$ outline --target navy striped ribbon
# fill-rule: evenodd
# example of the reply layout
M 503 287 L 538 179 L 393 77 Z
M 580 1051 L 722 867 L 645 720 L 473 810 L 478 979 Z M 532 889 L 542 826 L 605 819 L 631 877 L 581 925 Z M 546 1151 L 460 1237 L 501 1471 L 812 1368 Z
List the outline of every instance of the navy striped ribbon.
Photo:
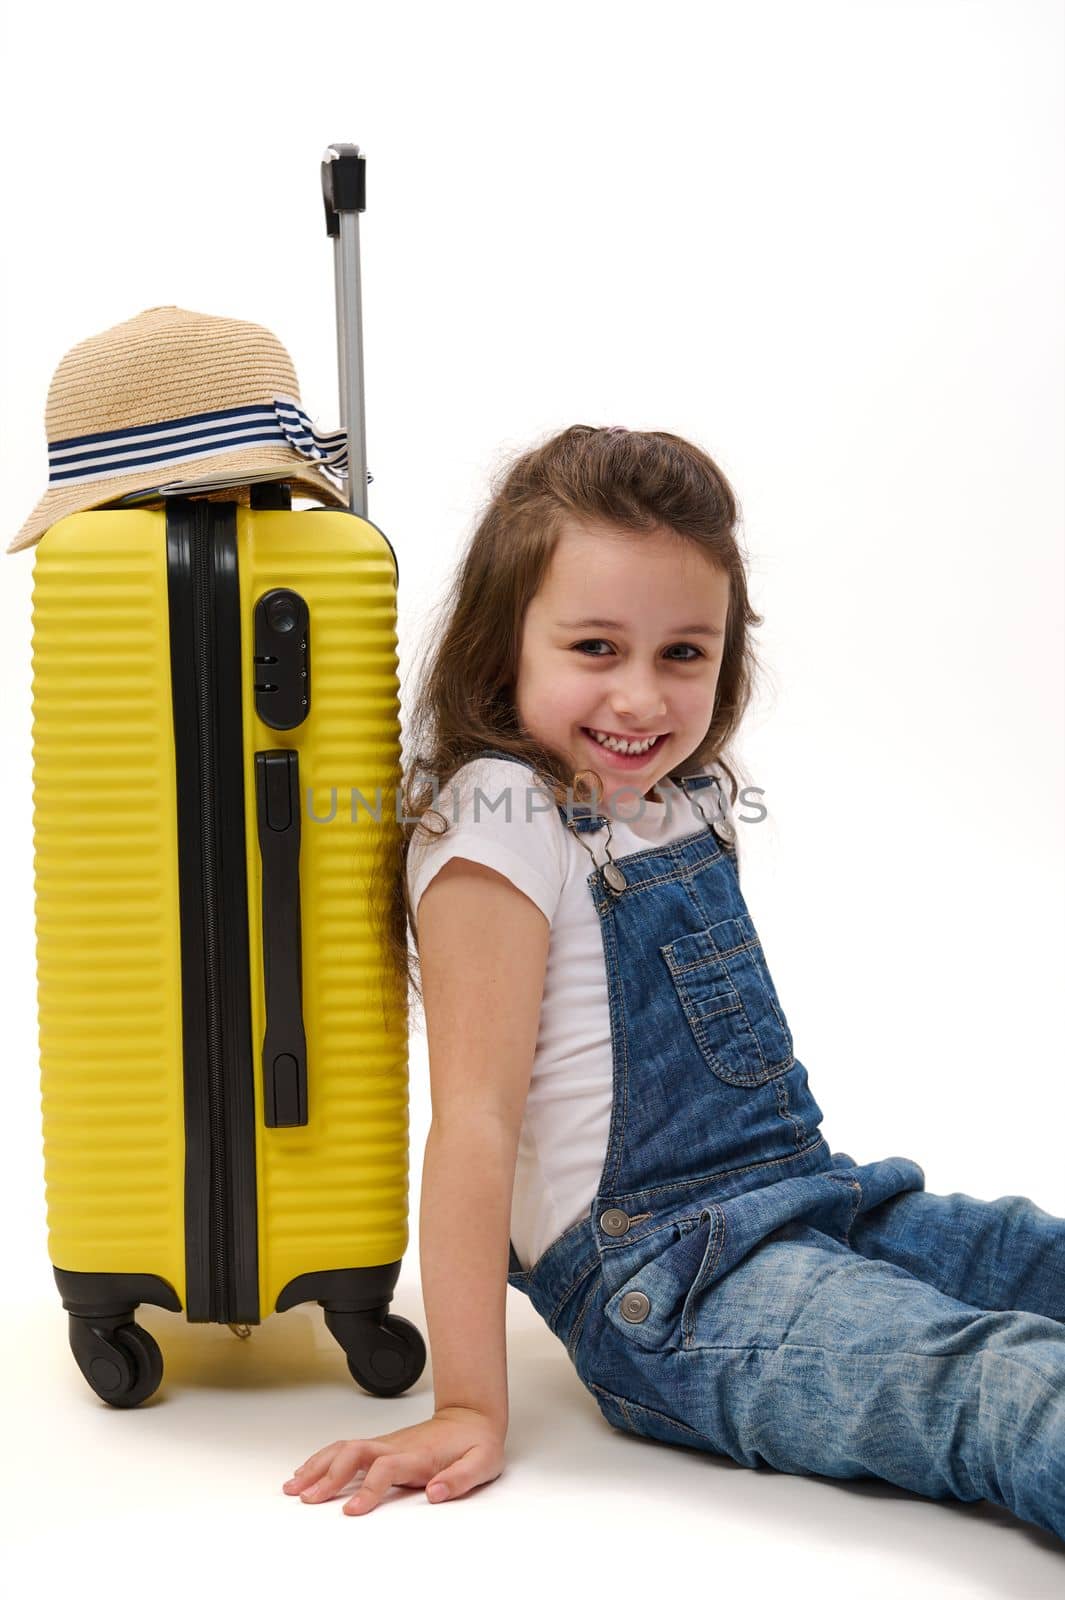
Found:
M 276 395 L 272 404 L 251 405 L 206 412 L 153 424 L 80 436 L 49 443 L 49 484 L 89 483 L 158 467 L 162 468 L 264 444 L 290 446 L 298 455 L 341 478 L 348 473 L 347 440 L 345 431 L 323 432 L 316 429 L 308 416 L 290 396 Z

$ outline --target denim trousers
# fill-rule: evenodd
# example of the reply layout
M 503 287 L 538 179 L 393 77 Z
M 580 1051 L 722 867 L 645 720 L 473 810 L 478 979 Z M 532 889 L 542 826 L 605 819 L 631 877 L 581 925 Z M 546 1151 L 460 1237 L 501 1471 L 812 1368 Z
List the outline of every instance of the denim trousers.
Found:
M 676 779 L 692 808 L 693 832 L 664 846 L 612 857 L 609 818 L 584 805 L 558 806 L 560 824 L 575 831 L 595 864 L 587 879 L 603 938 L 612 1039 L 613 1101 L 604 1168 L 590 1209 L 524 1270 L 511 1246 L 508 1282 L 526 1295 L 560 1341 L 607 1422 L 623 1432 L 728 1456 L 742 1465 L 839 1478 L 876 1477 L 934 1499 L 989 1500 L 1065 1540 L 1065 1223 L 1020 1195 L 984 1201 L 963 1193 L 931 1194 L 918 1163 L 899 1155 L 862 1163 L 832 1150 L 738 883 L 734 830 L 702 773 Z M 602 860 L 593 846 L 606 827 Z

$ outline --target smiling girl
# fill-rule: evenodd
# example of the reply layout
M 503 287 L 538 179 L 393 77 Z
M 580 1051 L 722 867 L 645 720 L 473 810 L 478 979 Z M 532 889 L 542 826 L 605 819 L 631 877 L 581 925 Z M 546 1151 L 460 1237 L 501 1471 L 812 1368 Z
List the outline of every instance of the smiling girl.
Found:
M 420 963 L 433 1100 L 420 1203 L 422 1284 L 433 1357 L 435 1408 L 430 1420 L 368 1439 L 339 1440 L 313 1453 L 284 1488 L 310 1502 L 330 1500 L 366 1473 L 345 1512 L 372 1510 L 393 1485 L 424 1486 L 430 1500 L 459 1496 L 501 1474 L 508 1423 L 505 1286 L 527 1293 L 608 1422 L 619 1430 L 793 1473 L 878 1477 L 932 1498 L 990 1499 L 1065 1539 L 1065 1224 L 1020 1195 L 990 1201 L 926 1192 L 921 1167 L 902 1155 L 864 1162 L 831 1150 L 739 880 L 732 745 L 752 692 L 751 610 L 731 488 L 707 454 L 674 434 L 574 426 L 520 457 L 503 476 L 462 560 L 413 714 L 403 870 L 396 877 L 396 961 L 405 962 L 408 918 Z

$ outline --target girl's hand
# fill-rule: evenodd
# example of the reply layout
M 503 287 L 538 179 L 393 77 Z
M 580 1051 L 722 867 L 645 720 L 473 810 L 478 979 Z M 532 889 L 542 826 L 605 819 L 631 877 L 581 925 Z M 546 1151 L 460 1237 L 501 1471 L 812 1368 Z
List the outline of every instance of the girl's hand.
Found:
M 455 1406 L 437 1410 L 431 1419 L 375 1438 L 337 1441 L 314 1453 L 283 1487 L 285 1494 L 299 1494 L 305 1503 L 322 1503 L 342 1493 L 360 1469 L 366 1472 L 361 1486 L 342 1508 L 345 1514 L 357 1515 L 374 1508 L 392 1485 L 426 1487 L 430 1501 L 461 1496 L 477 1485 L 497 1478 L 503 1470 L 505 1427 L 477 1410 Z

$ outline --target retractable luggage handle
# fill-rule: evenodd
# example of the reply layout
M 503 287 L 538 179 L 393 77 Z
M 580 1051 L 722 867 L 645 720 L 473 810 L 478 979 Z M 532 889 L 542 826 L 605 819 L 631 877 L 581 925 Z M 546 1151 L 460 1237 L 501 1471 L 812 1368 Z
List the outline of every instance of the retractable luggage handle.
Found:
M 360 155 L 358 145 L 335 142 L 328 147 L 320 167 L 327 233 L 334 241 L 334 258 L 340 409 L 340 422 L 348 437 L 348 465 L 349 505 L 352 513 L 367 517 L 367 488 L 359 235 L 359 214 L 365 210 L 365 157 Z
M 262 869 L 262 911 L 265 1025 L 262 1056 L 265 1125 L 274 1128 L 308 1126 L 309 1119 L 305 1030 L 302 1009 L 301 916 L 299 865 L 300 841 L 300 793 L 298 752 L 287 748 L 256 752 L 256 807 Z M 334 242 L 340 421 L 347 434 L 349 507 L 357 516 L 367 517 L 367 489 L 358 218 L 365 207 L 365 159 L 354 144 L 331 143 L 320 165 L 327 232 Z M 293 727 L 307 712 L 287 705 L 280 721 L 267 714 L 261 697 L 257 695 L 259 713 L 274 727 Z M 266 649 L 260 658 L 257 639 L 257 664 L 277 661 Z M 306 623 L 306 606 L 296 622 Z M 309 667 L 309 655 L 303 657 L 303 668 Z

